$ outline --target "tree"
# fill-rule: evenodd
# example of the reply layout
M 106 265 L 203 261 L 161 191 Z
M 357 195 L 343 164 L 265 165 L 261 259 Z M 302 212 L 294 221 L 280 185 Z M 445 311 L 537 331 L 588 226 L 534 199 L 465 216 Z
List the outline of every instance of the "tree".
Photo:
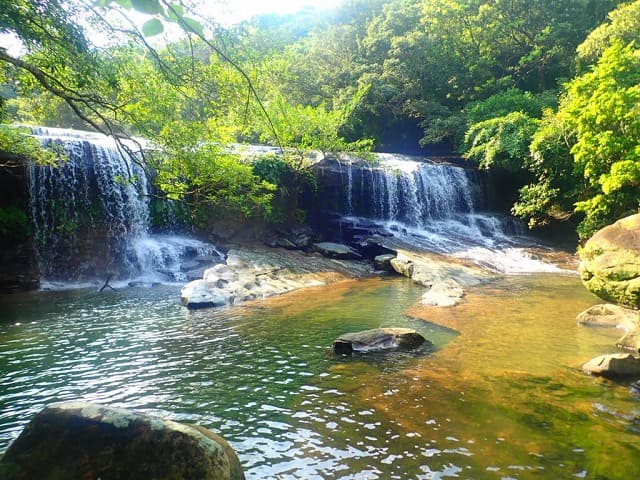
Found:
M 87 2 L 80 0 L 62 3 L 58 0 L 40 2 L 0 0 L 2 8 L 0 32 L 17 34 L 29 51 L 25 56 L 15 56 L 0 48 L 0 63 L 12 68 L 23 96 L 30 93 L 35 100 L 21 107 L 43 106 L 43 100 L 51 96 L 62 100 L 87 126 L 120 140 L 130 138 L 131 133 L 143 134 L 154 148 L 154 154 L 146 154 L 140 161 L 147 170 L 152 170 L 159 185 L 169 197 L 188 201 L 196 213 L 213 208 L 217 213 L 253 215 L 267 213 L 273 187 L 253 176 L 251 168 L 222 148 L 222 143 L 230 141 L 225 115 L 229 103 L 244 104 L 236 95 L 236 86 L 242 84 L 257 97 L 251 81 L 241 68 L 208 38 L 201 23 L 189 16 L 185 5 L 157 0 L 126 0 Z M 99 48 L 92 46 L 74 20 L 76 16 L 87 18 L 95 26 L 130 43 L 123 47 Z M 187 38 L 160 51 L 152 46 L 146 39 L 161 33 L 168 24 L 178 25 Z M 132 9 L 147 15 L 148 20 L 140 27 L 125 18 L 124 24 L 115 22 L 112 14 Z M 210 52 L 202 58 L 194 55 L 204 47 Z M 128 142 L 119 141 L 120 148 L 130 149 Z M 46 110 L 40 109 L 39 118 L 47 118 Z M 15 150 L 15 143 L 3 144 Z
M 640 196 L 640 51 L 633 43 L 625 46 L 615 40 L 613 45 L 605 49 L 593 70 L 575 79 L 568 84 L 566 98 L 561 107 L 566 113 L 576 130 L 576 141 L 571 150 L 577 168 L 582 172 L 586 185 L 586 190 L 582 200 L 576 203 L 576 211 L 585 213 L 585 217 L 578 230 L 582 238 L 590 236 L 594 231 L 619 218 L 638 211 Z

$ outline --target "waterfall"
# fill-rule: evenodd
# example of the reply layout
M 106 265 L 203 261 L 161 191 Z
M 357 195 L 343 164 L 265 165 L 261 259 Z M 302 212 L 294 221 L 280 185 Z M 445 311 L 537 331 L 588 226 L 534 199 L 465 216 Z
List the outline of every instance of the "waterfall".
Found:
M 524 236 L 524 228 L 518 220 L 505 214 L 485 211 L 482 189 L 476 179 L 476 172 L 453 164 L 431 162 L 427 160 L 395 154 L 380 154 L 372 165 L 359 160 L 342 158 L 338 165 L 343 182 L 344 200 L 338 210 L 341 215 L 340 228 L 351 232 L 354 239 L 377 234 L 400 239 L 418 249 L 451 255 L 473 261 L 494 270 L 515 273 L 537 271 L 558 270 L 554 266 L 533 259 L 526 249 L 537 242 Z
M 188 258 L 206 257 L 221 258 L 220 253 L 213 246 L 199 241 L 170 234 L 154 235 L 150 233 L 150 196 L 151 186 L 143 169 L 130 154 L 119 149 L 112 139 L 95 133 L 49 128 L 32 128 L 33 134 L 45 145 L 62 149 L 68 160 L 57 167 L 29 166 L 29 188 L 36 249 L 43 284 L 55 286 L 62 283 L 104 280 L 108 277 L 121 280 L 137 279 L 143 281 L 184 281 L 188 279 L 184 271 Z

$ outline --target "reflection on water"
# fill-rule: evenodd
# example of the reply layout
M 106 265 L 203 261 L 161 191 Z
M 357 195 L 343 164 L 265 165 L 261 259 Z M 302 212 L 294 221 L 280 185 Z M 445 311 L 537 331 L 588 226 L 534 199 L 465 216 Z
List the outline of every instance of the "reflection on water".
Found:
M 610 350 L 620 332 L 588 329 L 574 325 L 577 312 L 596 302 L 573 276 L 541 275 L 509 278 L 469 291 L 462 305 L 444 310 L 414 306 L 422 291 L 404 279 L 368 279 L 301 291 L 252 305 L 223 310 L 188 311 L 179 305 L 177 289 L 167 287 L 96 294 L 92 292 L 46 292 L 0 298 L 3 302 L 0 327 L 0 451 L 5 450 L 31 416 L 50 402 L 77 398 L 137 409 L 189 423 L 198 423 L 221 433 L 237 450 L 249 478 L 272 479 L 509 478 L 636 478 L 640 471 L 640 402 L 630 394 L 627 385 L 585 376 L 578 368 L 585 360 Z M 383 326 L 416 328 L 435 343 L 437 351 L 427 354 L 401 354 L 334 358 L 327 354 L 331 341 L 341 333 Z

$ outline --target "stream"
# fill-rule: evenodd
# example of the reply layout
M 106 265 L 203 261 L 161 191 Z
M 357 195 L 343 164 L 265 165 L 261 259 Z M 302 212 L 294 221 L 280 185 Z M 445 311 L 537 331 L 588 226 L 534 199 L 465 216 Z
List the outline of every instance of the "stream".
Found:
M 79 399 L 135 409 L 186 423 L 200 424 L 223 435 L 237 451 L 248 479 L 409 479 L 465 478 L 474 479 L 548 478 L 632 479 L 640 474 L 640 398 L 624 383 L 584 375 L 580 365 L 594 356 L 614 351 L 620 331 L 576 326 L 575 314 L 599 301 L 581 286 L 578 276 L 540 273 L 505 277 L 468 290 L 462 304 L 442 309 L 418 305 L 423 289 L 399 277 L 369 278 L 316 287 L 237 307 L 190 311 L 180 305 L 178 287 L 131 288 L 99 294 L 94 290 L 42 291 L 0 297 L 0 453 L 4 451 L 33 415 L 51 402 Z M 382 326 L 414 327 L 435 344 L 432 351 L 344 357 L 329 355 L 332 340 L 343 333 Z

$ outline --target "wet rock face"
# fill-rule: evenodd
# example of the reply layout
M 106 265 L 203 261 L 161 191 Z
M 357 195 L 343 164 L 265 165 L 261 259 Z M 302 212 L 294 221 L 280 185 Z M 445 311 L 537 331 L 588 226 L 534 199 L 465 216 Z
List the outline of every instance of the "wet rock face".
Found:
M 380 328 L 352 333 L 345 334 L 337 338 L 333 343 L 332 350 L 334 354 L 341 355 L 347 355 L 357 352 L 363 353 L 390 350 L 396 350 L 409 351 L 417 349 L 426 343 L 432 344 L 417 332 L 413 330 L 404 328 Z
M 22 433 L 10 446 L 0 463 L 0 477 L 7 480 L 48 479 L 108 479 L 129 480 L 140 479 L 171 480 L 176 479 L 237 480 L 245 478 L 236 454 L 226 441 L 217 435 L 201 427 L 192 427 L 128 410 L 113 408 L 85 402 L 67 402 L 49 406 L 35 416 Z
M 580 251 L 581 263 L 579 268 L 582 280 L 588 290 L 606 300 L 632 308 L 640 308 L 640 213 L 620 220 L 615 223 L 600 230 L 590 239 Z

